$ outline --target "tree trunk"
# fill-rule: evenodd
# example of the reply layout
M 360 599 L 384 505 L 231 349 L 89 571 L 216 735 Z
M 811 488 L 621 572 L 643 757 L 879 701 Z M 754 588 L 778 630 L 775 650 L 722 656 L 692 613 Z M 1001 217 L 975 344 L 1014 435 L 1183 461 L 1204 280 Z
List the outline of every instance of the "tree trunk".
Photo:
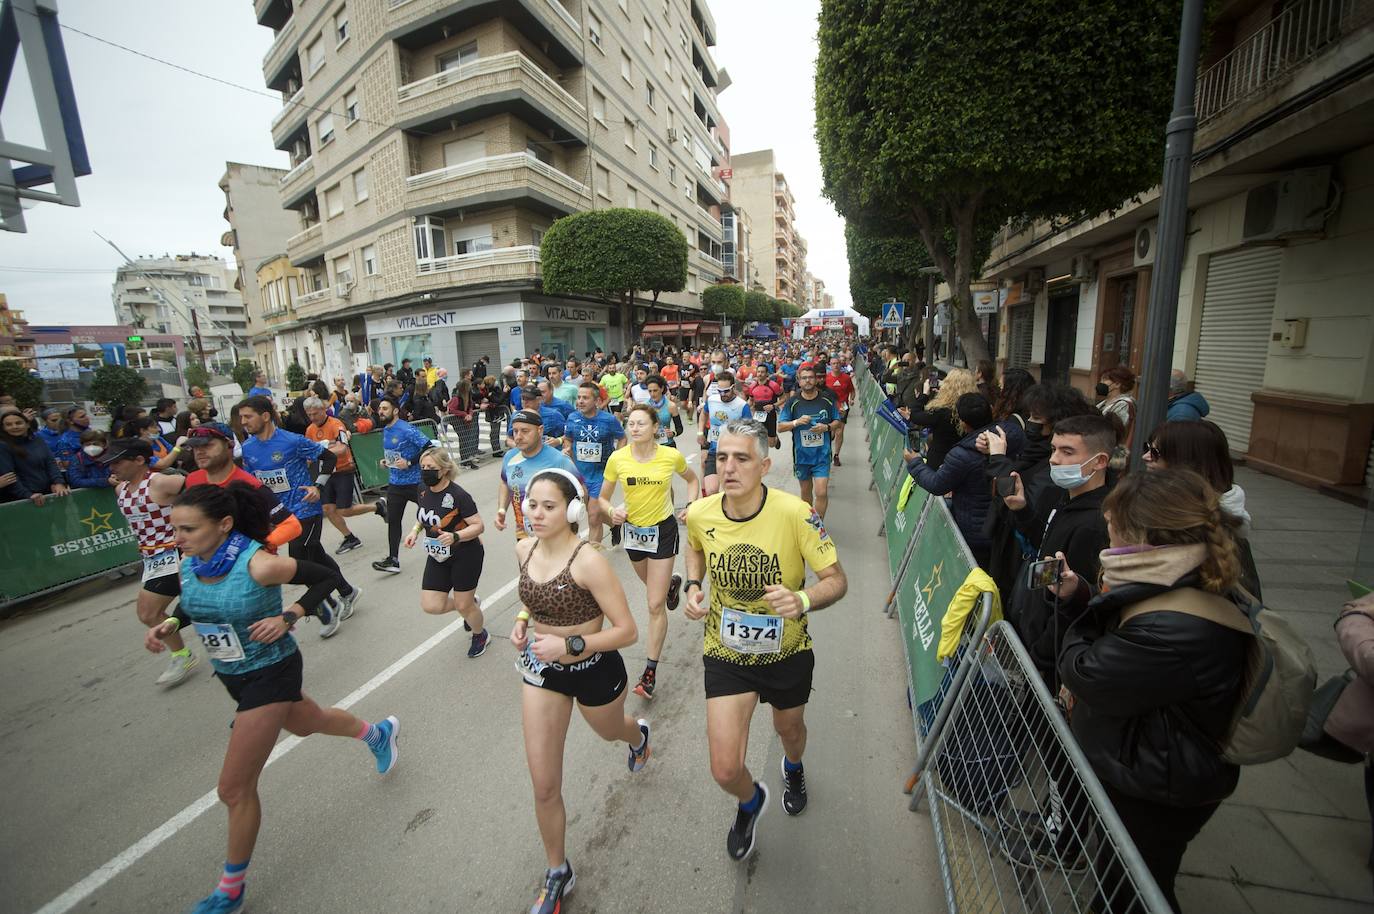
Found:
M 632 324 L 633 313 L 634 291 L 630 290 L 621 300 L 621 328 L 623 336 L 623 344 L 624 350 L 628 354 L 633 344 L 635 337 Z
M 972 309 L 971 283 L 973 247 L 975 243 L 974 230 L 981 193 L 965 201 L 954 210 L 956 249 L 952 258 L 944 242 L 945 223 L 936 221 L 930 209 L 920 205 L 913 205 L 911 215 L 916 224 L 922 241 L 952 292 L 952 326 L 947 332 L 958 331 L 966 360 L 972 366 L 979 360 L 988 358 L 988 347 Z M 932 361 L 935 354 L 928 353 Z

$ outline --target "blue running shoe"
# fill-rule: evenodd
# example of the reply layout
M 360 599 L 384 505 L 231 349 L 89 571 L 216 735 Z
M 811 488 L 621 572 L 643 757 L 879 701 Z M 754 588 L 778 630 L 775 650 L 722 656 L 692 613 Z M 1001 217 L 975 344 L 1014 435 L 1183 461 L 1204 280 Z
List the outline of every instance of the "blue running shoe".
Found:
M 546 869 L 545 882 L 530 910 L 530 914 L 562 914 L 563 910 L 562 902 L 572 891 L 575 885 L 575 875 L 569 862 L 565 871 L 561 872 Z
M 629 750 L 628 765 L 629 771 L 633 773 L 641 771 L 651 755 L 649 740 L 650 734 L 650 725 L 648 721 L 640 718 L 637 722 L 644 739 L 640 748 L 635 750 L 632 746 Z
M 190 914 L 236 914 L 242 910 L 247 889 L 239 893 L 238 897 L 233 899 L 217 891 L 203 899 L 192 908 Z
M 386 775 L 396 766 L 398 755 L 399 720 L 394 716 L 390 716 L 375 725 L 380 735 L 378 747 L 368 744 L 376 759 L 379 774 Z

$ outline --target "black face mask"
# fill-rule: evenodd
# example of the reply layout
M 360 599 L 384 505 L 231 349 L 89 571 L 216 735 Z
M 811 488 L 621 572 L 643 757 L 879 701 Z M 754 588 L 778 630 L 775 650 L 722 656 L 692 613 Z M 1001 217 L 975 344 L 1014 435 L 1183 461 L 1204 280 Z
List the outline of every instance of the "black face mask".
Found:
M 1025 431 L 1026 435 L 1030 439 L 1040 439 L 1044 437 L 1044 428 L 1043 423 L 1035 422 L 1027 422 Z
M 1095 388 L 1096 395 L 1100 397 L 1105 397 L 1109 395 L 1109 386 L 1105 383 L 1098 383 Z
M 428 486 L 433 486 L 438 484 L 442 477 L 441 470 L 433 469 L 421 468 L 421 477 L 424 484 Z

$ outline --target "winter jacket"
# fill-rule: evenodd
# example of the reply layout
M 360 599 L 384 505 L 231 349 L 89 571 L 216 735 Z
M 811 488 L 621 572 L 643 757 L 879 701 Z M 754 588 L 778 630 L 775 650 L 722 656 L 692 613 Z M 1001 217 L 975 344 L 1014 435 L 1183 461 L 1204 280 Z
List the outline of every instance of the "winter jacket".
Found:
M 48 494 L 53 484 L 65 483 L 64 478 L 46 444 L 35 435 L 31 435 L 20 444 L 22 455 L 7 437 L 0 439 L 0 476 L 12 472 L 18 476 L 17 481 L 0 490 L 0 502 L 24 500 L 35 494 Z
M 57 445 L 51 448 L 51 454 L 62 469 L 74 462 L 82 447 L 79 437 L 84 430 L 73 427 L 68 429 L 59 437 Z
M 111 472 L 109 467 L 101 465 L 82 451 L 76 454 L 69 465 L 67 471 L 67 476 L 70 486 L 74 488 L 110 488 L 109 479 Z
M 410 422 L 424 420 L 437 421 L 437 412 L 433 401 L 427 396 L 419 396 L 414 398 L 411 407 Z
M 1066 635 L 1058 667 L 1063 684 L 1074 697 L 1071 714 L 1072 731 L 1096 774 L 1107 785 L 1133 797 L 1171 807 L 1193 807 L 1219 802 L 1235 791 L 1240 769 L 1222 759 L 1218 750 L 1236 710 L 1245 673 L 1248 636 L 1197 616 L 1175 611 L 1149 612 L 1118 625 L 1122 610 L 1163 593 L 1181 590 L 1199 600 L 1227 599 L 1196 589 L 1196 578 L 1190 575 L 1172 586 L 1140 583 L 1125 583 L 1094 598 Z
M 989 559 L 986 569 L 997 585 L 1003 600 L 1010 600 L 1016 575 L 1023 570 L 1023 539 L 1017 537 L 1017 528 L 1013 513 L 995 493 L 995 479 L 1015 472 L 1021 475 L 1024 483 L 1031 475 L 1034 468 L 1046 466 L 1051 449 L 1050 437 L 1042 435 L 1031 436 L 1020 428 L 1020 423 L 1013 418 L 998 424 L 1008 436 L 1008 454 L 988 456 L 986 472 L 993 495 L 985 524 L 984 535 L 990 544 Z M 1020 437 L 1021 446 L 1013 451 L 1013 426 Z
M 1166 421 L 1182 421 L 1199 420 L 1206 417 L 1211 409 L 1207 401 L 1199 392 L 1189 392 L 1169 401 Z
M 450 398 L 450 394 L 448 386 L 444 378 L 437 378 L 431 385 L 428 396 L 433 404 L 438 408 L 443 408 Z
M 893 403 L 899 407 L 905 407 L 913 411 L 919 410 L 924 404 L 917 402 L 922 393 L 920 380 L 922 372 L 912 367 L 903 369 L 895 378 L 895 391 L 892 396 Z
M 962 436 L 952 410 L 943 407 L 931 410 L 925 408 L 930 397 L 923 395 L 916 399 L 917 406 L 911 412 L 909 423 L 912 427 L 926 427 L 930 429 L 926 458 L 926 463 L 933 469 L 939 469 L 947 454 L 960 440 Z
M 1374 594 L 1369 594 L 1346 604 L 1334 627 L 1341 649 L 1354 674 L 1332 709 L 1324 725 L 1326 732 L 1343 744 L 1364 753 L 1374 752 Z
M 946 454 L 940 468 L 934 469 L 918 458 L 908 464 L 908 471 L 924 489 L 938 496 L 953 493 L 951 512 L 960 531 L 970 548 L 976 552 L 984 552 L 989 544 L 983 529 L 990 499 L 990 491 L 984 470 L 986 457 L 975 449 L 980 430 L 965 436 Z
M 1057 552 L 1064 552 L 1069 567 L 1084 581 L 1096 582 L 1100 566 L 1100 553 L 1110 545 L 1102 506 L 1111 487 L 1104 486 L 1072 498 L 1071 493 L 1061 490 L 1059 500 L 1054 503 L 1043 531 L 1024 526 L 1032 513 L 1029 507 L 1013 513 L 1018 528 L 1036 550 L 1033 558 L 1053 557 Z M 1059 646 L 1075 614 L 1072 607 L 1058 601 L 1046 590 L 1031 590 L 1026 583 L 1027 563 L 1023 562 L 1013 579 L 1010 599 L 1003 599 L 1007 615 L 1046 681 L 1051 681 Z

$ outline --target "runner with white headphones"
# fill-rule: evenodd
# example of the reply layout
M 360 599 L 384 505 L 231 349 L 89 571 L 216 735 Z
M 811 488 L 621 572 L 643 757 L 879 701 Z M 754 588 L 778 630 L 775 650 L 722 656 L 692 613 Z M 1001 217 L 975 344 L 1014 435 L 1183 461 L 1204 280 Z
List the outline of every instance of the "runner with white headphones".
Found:
M 577 536 L 578 524 L 586 522 L 586 493 L 575 473 L 548 467 L 535 473 L 525 488 L 524 520 L 531 535 L 515 544 L 520 571 L 518 590 L 522 605 L 510 637 L 517 651 L 516 666 L 523 680 L 522 717 L 528 766 L 533 784 L 536 816 L 549 865 L 531 914 L 556 914 L 576 881 L 565 851 L 566 815 L 562 794 L 564 747 L 574 703 L 593 730 L 606 741 L 628 743 L 628 770 L 639 772 L 650 756 L 648 720 L 636 721 L 624 713 L 626 671 L 619 650 L 637 641 L 637 631 L 622 587 L 605 557 Z

